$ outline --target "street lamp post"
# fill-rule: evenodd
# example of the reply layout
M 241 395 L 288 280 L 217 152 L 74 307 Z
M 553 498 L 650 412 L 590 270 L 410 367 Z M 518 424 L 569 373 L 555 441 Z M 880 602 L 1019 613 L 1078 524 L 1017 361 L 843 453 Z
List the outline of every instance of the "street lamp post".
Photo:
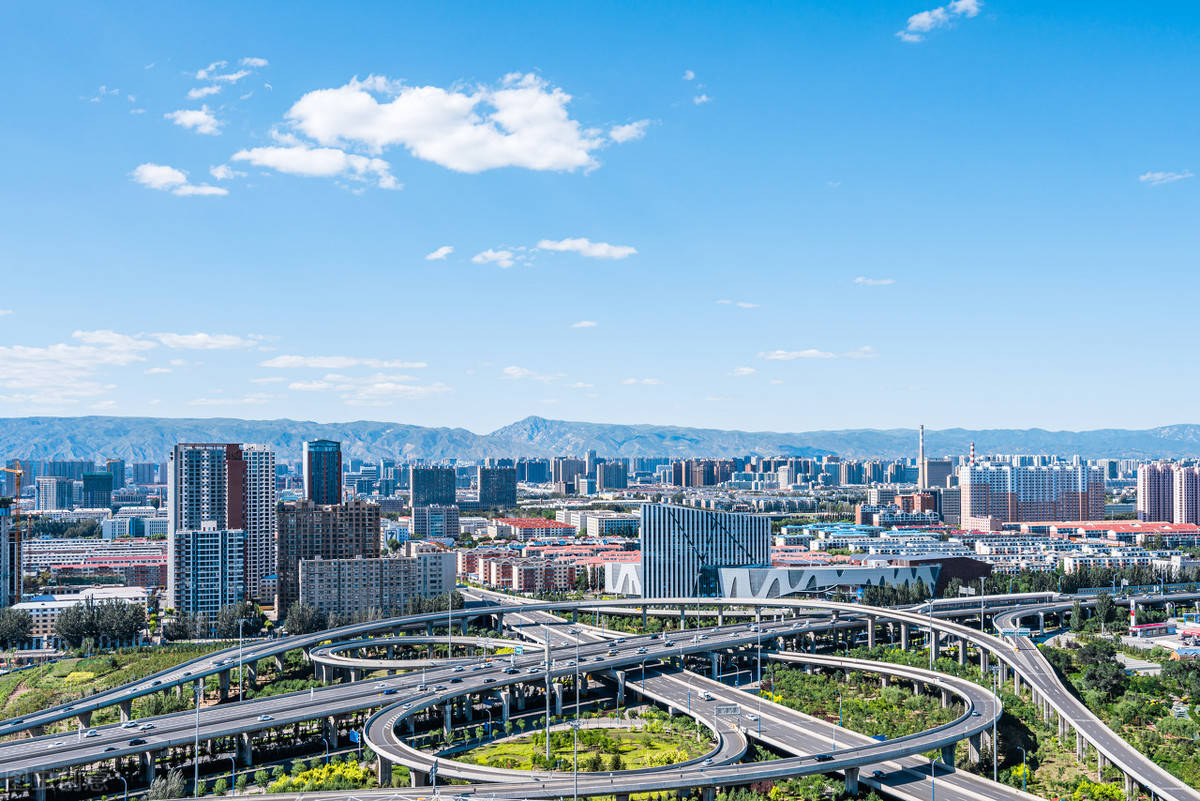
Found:
M 236 795 L 236 755 L 229 757 L 231 763 L 230 790 L 231 795 Z
M 1025 748 L 1018 746 L 1017 748 L 1021 751 L 1022 755 L 1022 792 L 1025 792 L 1026 788 L 1027 772 L 1027 754 Z
M 123 782 L 124 801 L 128 801 L 128 783 L 123 775 L 118 775 L 118 778 Z
M 194 685 L 194 697 L 195 715 L 194 738 L 194 775 L 193 792 L 199 795 L 199 731 L 200 711 L 201 691 L 203 679 L 197 679 Z
M 931 801 L 936 801 L 936 761 L 931 756 L 930 760 L 931 782 Z
M 573 779 L 574 791 L 574 801 L 578 801 L 578 733 L 580 722 L 580 684 L 579 661 L 579 642 L 576 638 L 575 647 L 575 718 L 573 725 L 574 742 L 573 749 L 574 775 Z

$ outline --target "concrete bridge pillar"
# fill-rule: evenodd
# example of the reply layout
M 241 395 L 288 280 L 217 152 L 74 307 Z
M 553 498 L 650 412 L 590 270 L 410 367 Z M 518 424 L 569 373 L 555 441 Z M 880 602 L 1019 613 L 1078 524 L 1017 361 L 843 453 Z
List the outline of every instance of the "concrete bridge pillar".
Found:
M 279 673 L 283 672 L 285 663 L 284 658 L 285 654 L 278 654 L 274 656 L 274 661 L 276 669 Z
M 969 760 L 971 764 L 977 764 L 981 761 L 982 741 L 982 734 L 978 733 L 968 738 Z
M 680 630 L 683 630 L 687 628 L 686 621 L 686 608 L 682 605 L 679 610 L 680 620 Z M 699 617 L 697 620 L 697 626 L 699 626 Z
M 43 772 L 35 772 L 32 777 L 35 801 L 46 801 L 46 774 Z
M 715 797 L 715 788 L 710 786 L 708 787 L 701 788 L 701 801 L 714 801 Z
M 1000 660 L 999 665 L 999 678 L 1001 685 L 1007 682 L 1008 678 L 1008 667 L 1006 663 Z
M 324 719 L 323 723 L 324 737 L 328 742 L 330 750 L 335 750 L 339 747 L 338 730 L 336 718 L 331 716 Z
M 230 682 L 230 671 L 227 669 L 222 671 L 218 674 L 219 678 L 219 698 L 222 702 L 228 699 Z
M 562 716 L 563 700 L 563 688 L 561 684 L 555 683 L 553 685 L 554 703 L 554 714 L 558 716 Z
M 986 676 L 989 669 L 989 654 L 984 648 L 980 647 L 979 649 L 980 673 Z
M 502 722 L 508 721 L 510 714 L 511 692 L 504 690 L 499 692 L 499 697 L 501 702 L 502 718 L 501 717 Z
M 237 760 L 243 767 L 248 767 L 252 765 L 252 746 L 250 736 L 247 732 L 238 735 L 236 740 Z
M 92 715 L 92 711 L 86 711 L 78 714 L 77 717 L 79 724 L 79 728 L 84 729 L 89 728 L 91 723 Z
M 1103 780 L 1103 770 L 1107 763 L 1105 756 L 1097 748 L 1097 776 L 1096 781 L 1099 782 Z
M 725 626 L 724 617 L 724 612 L 722 606 L 718 605 L 717 610 L 717 623 L 718 627 Z
M 949 703 L 949 692 L 945 689 L 940 690 L 940 700 L 941 708 L 948 708 L 950 704 Z
M 967 662 L 967 640 L 963 637 L 958 638 L 958 662 L 960 666 L 965 666 Z
M 156 752 L 146 752 L 139 755 L 140 769 L 143 782 L 148 785 L 153 782 L 155 775 Z
M 1131 775 L 1126 774 L 1124 777 L 1124 785 L 1125 795 L 1127 799 L 1135 799 L 1137 796 L 1137 786 L 1135 781 Z
M 514 689 L 516 698 L 518 711 L 523 711 L 526 707 L 526 694 L 524 685 L 517 685 Z
M 758 605 L 755 609 L 755 618 L 756 624 L 761 624 L 762 618 L 762 607 Z
M 900 625 L 900 632 L 901 650 L 909 650 L 910 630 L 910 625 L 903 621 Z
M 625 671 L 613 671 L 617 681 L 617 704 L 620 705 L 624 703 L 625 697 L 625 690 L 626 676 Z
M 918 680 L 913 680 L 912 685 L 912 690 L 914 696 L 921 694 L 922 683 Z
M 428 785 L 428 775 L 427 773 L 410 768 L 410 784 L 412 788 L 424 787 Z
M 377 773 L 377 780 L 380 787 L 387 787 L 391 786 L 391 774 L 392 766 L 390 761 L 381 756 L 377 755 L 377 763 L 376 767 Z
M 874 616 L 867 616 L 866 623 L 867 645 L 869 649 L 873 649 L 875 646 L 875 625 L 876 621 Z
M 443 715 L 443 731 L 449 734 L 452 730 L 452 705 L 449 701 L 442 703 Z
M 716 652 L 710 652 L 709 656 L 711 665 L 711 675 L 714 680 L 719 680 L 720 662 L 720 655 Z
M 949 744 L 941 748 L 941 762 L 947 766 L 952 768 L 955 767 L 955 744 Z
M 118 703 L 120 714 L 120 719 L 122 723 L 127 722 L 131 719 L 132 700 L 126 700 Z
M 614 801 L 630 801 L 629 793 L 619 793 L 614 795 Z
M 1045 612 L 1038 612 L 1038 617 L 1039 631 L 1045 631 Z
M 1077 760 L 1083 762 L 1086 756 L 1087 745 L 1078 729 L 1075 732 L 1075 752 Z
M 845 793 L 852 796 L 857 795 L 859 783 L 859 773 L 860 769 L 857 767 L 851 767 L 844 770 L 845 782 Z

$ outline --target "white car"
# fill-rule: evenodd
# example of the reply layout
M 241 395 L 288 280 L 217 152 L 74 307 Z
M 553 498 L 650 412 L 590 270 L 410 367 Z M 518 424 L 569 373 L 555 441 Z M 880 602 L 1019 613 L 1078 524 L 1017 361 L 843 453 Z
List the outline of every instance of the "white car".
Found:
M 101 736 L 99 732 L 94 729 L 90 729 L 85 732 L 84 737 L 88 738 L 92 738 Z
M 270 721 L 274 719 L 272 715 L 266 714 L 260 714 L 257 719 L 257 720 L 261 722 Z
M 375 687 L 380 689 L 385 688 L 387 687 L 386 683 L 382 682 L 376 682 Z
M 154 729 L 156 726 L 152 723 L 146 722 L 137 727 L 142 731 L 146 731 Z
M 125 722 L 121 724 L 121 728 L 126 729 L 136 728 L 139 724 L 135 721 L 131 720 Z

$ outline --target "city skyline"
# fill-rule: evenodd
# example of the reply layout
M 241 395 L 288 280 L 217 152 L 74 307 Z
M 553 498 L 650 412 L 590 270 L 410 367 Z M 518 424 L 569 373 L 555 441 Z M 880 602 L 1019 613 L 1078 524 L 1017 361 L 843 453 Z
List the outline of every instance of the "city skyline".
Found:
M 0 313 L 0 415 L 83 414 L 384 419 L 487 431 L 526 416 L 765 430 L 890 427 L 921 418 L 944 426 L 1149 427 L 1193 419 L 1183 400 L 1197 380 L 1180 371 L 1198 277 L 1185 267 L 1197 241 L 1189 79 L 1195 68 L 1196 10 L 1091 4 L 1086 25 L 1070 9 L 972 1 L 930 17 L 934 3 L 909 1 L 851 9 L 616 5 L 600 10 L 531 4 L 516 12 L 483 5 L 372 10 L 368 26 L 355 13 L 271 12 L 217 4 L 202 16 L 164 7 L 115 24 L 95 7 L 22 8 L 9 15 L 13 43 L 0 58 L 13 72 L 42 67 L 7 90 L 23 121 L 0 134 L 12 159 L 0 192 L 11 271 Z M 1098 378 L 1124 371 L 1145 383 L 1171 383 L 1172 393 L 1088 393 Z M 1103 330 L 1143 316 L 1154 319 L 1161 348 Z

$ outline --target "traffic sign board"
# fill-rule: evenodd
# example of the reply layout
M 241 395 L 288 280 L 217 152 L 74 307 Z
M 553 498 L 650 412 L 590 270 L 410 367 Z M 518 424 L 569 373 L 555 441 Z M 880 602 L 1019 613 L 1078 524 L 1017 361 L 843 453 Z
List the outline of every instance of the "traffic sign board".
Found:
M 740 705 L 736 704 L 724 704 L 715 706 L 715 715 L 720 716 L 740 716 Z

